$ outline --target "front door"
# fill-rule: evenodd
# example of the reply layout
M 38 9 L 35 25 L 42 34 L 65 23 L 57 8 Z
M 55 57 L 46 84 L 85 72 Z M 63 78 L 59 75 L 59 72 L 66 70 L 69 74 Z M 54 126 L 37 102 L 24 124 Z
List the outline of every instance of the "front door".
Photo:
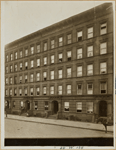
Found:
M 5 107 L 8 108 L 9 108 L 9 101 L 7 101 L 9 100 L 5 101 Z
M 99 113 L 100 117 L 103 116 L 101 117 L 106 117 L 107 115 L 107 102 L 105 101 L 100 101 L 99 106 Z
M 58 102 L 57 101 L 53 101 L 53 112 L 55 115 L 58 111 Z
M 26 102 L 27 106 L 26 110 L 30 110 L 30 101 L 28 101 Z

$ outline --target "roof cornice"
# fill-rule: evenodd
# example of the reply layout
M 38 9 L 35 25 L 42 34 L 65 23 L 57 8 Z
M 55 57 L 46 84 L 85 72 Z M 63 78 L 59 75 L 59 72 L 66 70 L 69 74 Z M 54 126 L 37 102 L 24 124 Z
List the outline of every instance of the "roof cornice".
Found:
M 11 48 L 12 47 L 17 46 L 21 43 L 25 41 L 31 40 L 33 38 L 39 37 L 40 35 L 40 37 L 44 36 L 45 33 L 48 33 L 57 29 L 61 29 L 69 25 L 74 25 L 74 24 L 83 22 L 83 19 L 86 23 L 86 21 L 94 18 L 95 17 L 97 18 L 105 14 L 112 13 L 112 9 L 106 9 L 108 8 L 113 5 L 111 4 L 113 3 L 105 3 L 101 5 L 100 5 L 85 11 L 76 15 L 70 17 L 64 20 L 49 26 L 39 30 L 28 35 L 14 41 L 5 45 L 5 49 Z

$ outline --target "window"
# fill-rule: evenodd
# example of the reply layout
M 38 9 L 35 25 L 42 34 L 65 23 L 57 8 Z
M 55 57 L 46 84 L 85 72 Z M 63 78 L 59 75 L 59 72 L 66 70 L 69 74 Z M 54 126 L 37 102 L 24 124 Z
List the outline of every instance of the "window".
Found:
M 47 43 L 48 42 L 44 43 L 44 51 L 48 50 L 47 49 Z
M 70 78 L 71 76 L 71 68 L 67 68 L 67 78 Z
M 69 102 L 64 102 L 64 111 L 69 111 Z
M 88 38 L 92 38 L 93 36 L 93 27 L 89 27 L 91 28 L 88 28 Z
M 101 36 L 102 35 L 107 33 L 107 25 L 108 24 L 105 23 L 101 24 L 100 31 Z
M 22 89 L 20 87 L 19 91 L 19 95 L 22 96 Z
M 82 75 L 82 66 L 78 66 L 77 69 L 77 77 L 83 76 Z
M 78 32 L 77 33 L 77 41 L 81 41 L 82 39 L 82 31 Z
M 17 84 L 17 76 L 15 76 L 14 79 L 14 84 Z
M 43 87 L 43 95 L 46 95 L 46 89 L 47 91 L 46 87 Z
M 82 95 L 82 84 L 78 84 L 77 87 L 77 95 Z
M 12 96 L 12 89 L 10 89 L 10 96 Z
M 54 55 L 52 55 L 51 58 L 51 64 L 55 63 L 54 62 Z
M 30 94 L 32 97 L 33 93 L 33 88 L 30 88 Z
M 93 94 L 93 84 L 92 83 L 88 83 L 87 86 L 87 94 Z
M 35 61 L 31 60 L 31 68 L 35 67 L 34 66 L 34 62 Z
M 62 53 L 60 53 L 59 56 L 59 62 L 62 62 Z
M 102 62 L 101 64 L 100 62 L 100 74 L 106 74 L 107 73 L 106 68 L 106 62 Z
M 5 107 L 9 108 L 10 104 L 9 101 L 5 101 Z
M 40 73 L 37 73 L 37 81 L 40 81 Z
M 58 70 L 58 76 L 60 80 L 62 77 L 62 70 Z
M 17 52 L 15 52 L 15 59 L 17 59 Z
M 93 102 L 88 102 L 86 103 L 87 109 L 87 113 L 93 113 Z
M 77 50 L 77 59 L 81 59 L 82 57 L 82 48 L 78 49 Z
M 28 69 L 28 62 L 25 62 L 25 69 Z
M 70 44 L 71 42 L 71 34 L 68 34 L 67 37 L 67 44 Z
M 17 64 L 15 64 L 15 71 L 17 71 Z
M 59 40 L 59 46 L 63 46 L 63 37 L 60 37 Z
M 37 67 L 41 66 L 40 65 L 40 59 L 37 59 Z
M 107 52 L 107 43 L 105 42 L 103 43 L 101 43 L 100 46 L 100 54 L 103 55 L 101 54 L 106 54 Z
M 33 74 L 31 74 L 30 77 L 30 82 L 33 82 Z
M 38 110 L 38 102 L 37 101 L 33 102 L 35 103 L 34 108 L 36 110 Z
M 100 87 L 100 93 L 102 94 L 106 94 L 107 92 L 106 82 L 101 82 Z
M 20 70 L 22 70 L 22 63 L 20 63 Z
M 40 53 L 40 44 L 38 44 L 37 47 L 37 53 Z
M 14 96 L 18 95 L 17 94 L 17 89 L 14 89 Z
M 10 77 L 10 84 L 12 84 L 12 77 Z
M 6 97 L 8 94 L 8 90 L 6 88 L 5 93 Z
M 10 72 L 13 72 L 13 68 L 11 64 L 10 68 Z
M 25 52 L 25 56 L 28 56 L 28 49 L 26 49 Z
M 54 86 L 51 86 L 50 89 L 50 94 L 53 95 L 54 93 Z
M 71 59 L 71 51 L 68 51 L 67 54 L 67 58 L 69 62 Z
M 26 97 L 27 95 L 27 88 L 24 89 L 25 95 Z
M 51 71 L 51 80 L 55 79 L 54 78 L 54 71 Z
M 6 67 L 6 73 L 8 73 L 8 67 Z
M 51 40 L 51 49 L 55 48 L 55 40 Z
M 89 57 L 93 56 L 93 46 L 88 46 L 87 49 L 87 57 Z
M 44 57 L 44 65 L 47 65 L 47 57 Z
M 15 101 L 13 101 L 13 109 L 15 106 Z
M 19 79 L 20 81 L 18 82 L 22 83 L 22 75 L 20 75 Z
M 32 46 L 31 49 L 31 54 L 34 54 L 34 46 Z
M 6 78 L 6 84 L 8 84 L 8 78 Z
M 21 102 L 21 107 L 22 109 L 24 104 L 22 100 Z
M 6 57 L 6 61 L 8 62 L 8 54 Z
M 38 86 L 36 89 L 36 94 L 37 96 L 40 95 L 40 88 Z
M 48 101 L 45 101 L 45 110 L 48 110 L 48 105 L 49 107 L 48 102 Z
M 22 58 L 22 51 L 20 51 L 20 58 Z
M 71 85 L 67 85 L 67 94 L 71 94 Z
M 82 102 L 77 102 L 76 105 L 77 112 L 82 112 Z
M 93 75 L 93 64 L 91 64 L 87 66 L 87 75 L 90 76 L 88 75 Z
M 10 55 L 10 59 L 12 62 L 13 58 L 13 54 Z
M 27 75 L 25 75 L 25 82 L 26 84 L 28 80 L 27 79 Z
M 61 95 L 62 95 L 62 85 L 58 86 L 58 94 Z
M 47 72 L 43 72 L 43 78 L 45 82 L 47 79 Z

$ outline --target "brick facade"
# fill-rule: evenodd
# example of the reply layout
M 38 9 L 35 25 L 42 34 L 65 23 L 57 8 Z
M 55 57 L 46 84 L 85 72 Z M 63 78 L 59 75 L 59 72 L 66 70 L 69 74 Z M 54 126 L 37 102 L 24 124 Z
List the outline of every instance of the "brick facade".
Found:
M 13 42 L 6 45 L 5 48 L 5 83 L 7 78 L 9 84 L 5 84 L 5 91 L 7 90 L 7 95 L 5 94 L 5 101 L 11 105 L 7 106 L 14 111 L 19 111 L 21 106 L 21 101 L 24 102 L 23 106 L 26 110 L 30 109 L 34 112 L 45 112 L 46 102 L 47 100 L 48 104 L 48 110 L 53 114 L 58 112 L 60 118 L 63 116 L 68 116 L 69 114 L 73 114 L 84 121 L 88 120 L 91 121 L 95 120 L 99 116 L 111 116 L 113 113 L 113 14 L 111 6 L 111 3 L 106 3 L 101 5 L 77 15 L 71 17 L 67 19 L 55 24 L 45 28 Z M 101 69 L 100 64 L 106 62 L 106 72 L 101 75 Z M 106 42 L 106 52 L 103 54 L 101 54 L 101 44 Z M 77 77 L 77 67 L 82 66 L 82 76 Z M 88 57 L 88 46 L 93 46 L 92 56 Z M 93 65 L 92 75 L 88 75 L 88 65 Z M 80 59 L 78 59 L 77 54 L 77 49 L 82 49 L 82 55 Z M 82 94 L 80 95 L 77 94 L 77 85 L 81 85 Z M 92 85 L 93 94 L 88 94 L 88 84 Z M 88 30 L 91 26 L 93 29 L 90 36 L 93 34 L 92 38 L 88 38 Z M 64 103 L 69 101 L 69 110 L 65 112 Z M 105 93 L 101 93 L 101 83 L 105 83 Z M 106 24 L 106 28 L 102 28 L 104 30 L 106 29 L 106 33 L 102 34 L 100 32 L 103 24 Z M 71 85 L 71 94 L 67 94 L 67 85 Z M 58 86 L 62 85 L 62 93 L 63 94 L 59 95 L 58 90 Z M 71 75 L 69 78 L 67 75 L 67 68 L 71 68 Z M 77 105 L 78 101 L 82 103 L 79 109 L 82 109 L 77 112 Z M 71 58 L 68 62 L 67 52 L 71 51 Z M 63 78 L 59 79 L 58 70 L 62 70 L 62 77 Z M 54 86 L 54 93 L 52 96 L 50 93 L 51 86 Z M 47 78 L 45 81 L 42 74 L 47 71 Z M 61 52 L 63 57 L 61 62 L 59 62 L 59 55 Z M 40 73 L 40 79 L 38 82 L 36 77 L 37 73 Z M 76 35 L 82 30 L 82 38 Z M 51 63 L 51 56 L 54 55 L 54 64 Z M 54 79 L 51 79 L 51 71 L 54 71 Z M 47 49 L 48 50 L 44 51 L 44 43 L 47 43 Z M 44 57 L 47 57 L 47 63 L 48 64 L 44 65 Z M 68 37 L 69 33 L 71 35 L 71 39 L 68 45 Z M 45 96 L 43 93 L 43 87 L 47 88 Z M 40 66 L 37 66 L 37 59 L 40 59 Z M 62 37 L 63 41 L 60 41 L 61 46 L 59 46 L 59 38 Z M 29 55 L 25 56 L 25 52 L 26 48 L 28 50 L 28 54 Z M 28 69 L 25 68 L 25 62 L 28 62 Z M 30 92 L 30 88 L 33 88 L 33 96 Z M 37 45 L 40 45 L 40 52 L 38 52 Z M 25 89 L 27 86 L 27 96 L 25 96 Z M 22 89 L 22 94 L 20 97 L 19 89 Z M 35 111 L 35 101 L 37 101 L 37 108 Z M 33 82 L 31 82 L 31 74 L 33 74 Z M 31 69 L 31 63 L 32 59 L 34 63 Z M 25 75 L 27 75 L 27 81 L 25 84 Z M 37 95 L 37 86 L 39 89 L 39 95 Z M 9 95 L 11 88 L 12 90 L 12 96 Z M 17 92 L 17 95 L 15 97 L 14 88 Z M 31 46 L 34 50 L 32 55 L 31 51 Z M 105 109 L 104 112 L 100 112 L 100 109 Z M 52 40 L 54 40 L 54 44 L 50 45 Z M 20 63 L 22 63 L 22 68 L 20 71 Z M 15 65 L 17 65 L 17 71 L 15 71 Z M 12 72 L 10 72 L 10 66 L 12 66 Z M 22 76 L 22 80 L 20 84 L 20 76 Z M 12 84 L 10 84 L 10 78 L 12 78 Z M 27 102 L 31 102 L 29 108 Z M 8 74 L 6 71 L 6 67 L 8 67 Z M 13 101 L 15 101 L 15 105 L 13 108 Z M 87 109 L 91 110 L 88 114 Z M 20 51 L 22 51 L 22 56 L 20 55 Z M 15 82 L 14 77 L 16 77 L 16 84 Z M 17 51 L 17 59 L 15 59 L 16 55 Z M 12 61 L 10 58 L 12 53 Z M 55 108 L 57 109 L 55 112 Z M 111 7 L 108 9 L 106 8 Z

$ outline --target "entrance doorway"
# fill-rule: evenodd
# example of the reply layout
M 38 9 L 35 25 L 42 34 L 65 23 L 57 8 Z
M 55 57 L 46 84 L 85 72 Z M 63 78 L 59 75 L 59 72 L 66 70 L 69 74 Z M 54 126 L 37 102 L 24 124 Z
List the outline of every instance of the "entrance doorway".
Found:
M 9 108 L 9 101 L 7 101 L 9 100 L 5 101 L 5 107 L 8 108 Z
M 56 101 L 54 101 L 52 102 L 53 106 L 53 114 L 57 114 L 58 110 L 58 102 Z
M 26 101 L 26 110 L 30 110 L 30 101 Z
M 100 101 L 99 106 L 99 112 L 100 118 L 101 116 L 106 117 L 107 115 L 107 102 L 105 101 Z

